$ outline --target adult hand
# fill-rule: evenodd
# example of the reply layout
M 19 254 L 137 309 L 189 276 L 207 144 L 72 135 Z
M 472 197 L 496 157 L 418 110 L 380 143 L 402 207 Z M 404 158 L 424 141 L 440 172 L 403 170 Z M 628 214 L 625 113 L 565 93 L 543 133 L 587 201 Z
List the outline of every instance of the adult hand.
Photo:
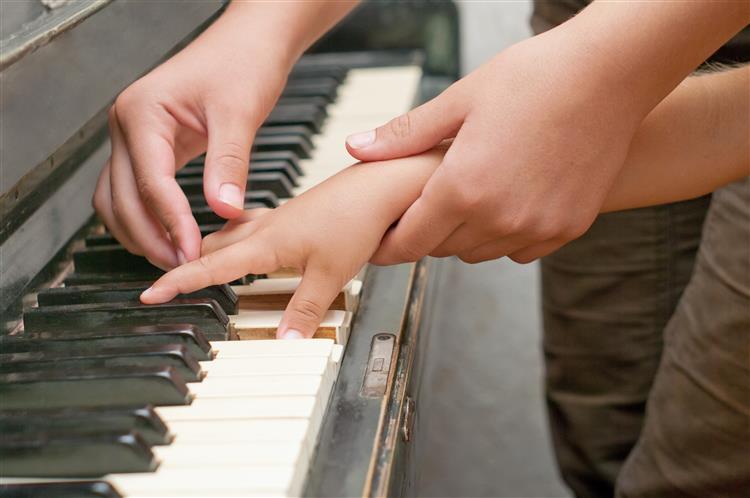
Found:
M 192 158 L 207 151 L 204 179 L 204 193 L 209 206 L 222 217 L 233 218 L 242 214 L 250 151 L 255 131 L 270 111 L 282 88 L 291 62 L 290 57 L 271 46 L 252 45 L 253 50 L 240 50 L 237 34 L 247 30 L 241 26 L 233 26 L 242 19 L 225 15 L 190 46 L 130 86 L 118 96 L 109 114 L 112 150 L 110 158 L 100 177 L 94 199 L 95 209 L 108 228 L 129 251 L 145 256 L 158 267 L 169 268 L 200 256 L 200 233 L 185 196 L 175 180 L 175 172 Z
M 429 102 L 375 130 L 348 137 L 348 151 L 359 160 L 380 160 L 417 153 L 449 137 L 456 137 L 443 162 L 416 201 L 384 239 L 372 261 L 381 265 L 412 261 L 429 254 L 436 256 L 457 255 L 468 263 L 508 256 L 519 262 L 527 262 L 551 252 L 588 230 L 623 164 L 630 143 L 640 122 L 686 75 L 748 21 L 747 4 L 721 2 L 641 2 L 594 2 L 577 16 L 557 28 L 509 48 Z M 716 21 L 710 26 L 704 22 L 707 17 Z
M 592 223 L 625 158 L 629 143 L 639 123 L 636 114 L 612 99 L 610 93 L 584 73 L 578 52 L 560 49 L 543 35 L 509 48 L 429 102 L 371 132 L 349 137 L 347 147 L 352 155 L 363 161 L 410 155 L 431 147 L 447 137 L 455 137 L 442 163 L 423 190 L 420 197 L 387 234 L 372 261 L 377 264 L 391 264 L 416 260 L 428 254 L 439 257 L 453 255 L 472 263 L 507 256 L 519 262 L 527 262 L 551 252 L 568 241 L 581 235 Z
M 175 181 L 175 171 L 201 152 L 207 152 L 204 176 L 204 193 L 209 206 L 220 216 L 231 219 L 242 215 L 250 152 L 255 132 L 266 117 L 280 94 L 292 64 L 310 44 L 353 8 L 355 1 L 338 2 L 231 2 L 222 16 L 184 50 L 122 92 L 110 111 L 112 154 L 100 176 L 93 202 L 96 210 L 109 229 L 129 251 L 146 256 L 152 263 L 166 269 L 200 256 L 200 233 L 185 196 Z

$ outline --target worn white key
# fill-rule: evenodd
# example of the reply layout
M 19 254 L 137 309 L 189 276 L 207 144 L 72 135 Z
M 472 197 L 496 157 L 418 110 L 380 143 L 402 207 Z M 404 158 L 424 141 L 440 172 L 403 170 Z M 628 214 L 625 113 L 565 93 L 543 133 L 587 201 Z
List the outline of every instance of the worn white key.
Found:
M 231 442 L 243 443 L 264 442 L 300 442 L 305 439 L 308 429 L 309 422 L 305 419 L 293 418 L 276 418 L 268 419 L 222 420 L 219 424 L 214 420 L 176 420 L 169 423 L 170 430 L 175 436 L 175 442 L 196 443 L 208 443 Z
M 214 377 L 208 377 L 202 382 L 189 384 L 190 392 L 197 398 L 233 397 L 254 396 L 297 396 L 301 395 L 310 396 L 316 395 L 321 390 L 323 375 L 281 375 L 277 376 L 263 375 L 261 376 Z
M 192 496 L 214 497 L 229 496 L 285 496 L 288 491 L 297 471 L 294 466 L 228 466 L 220 469 L 212 468 L 197 470 L 193 468 L 159 469 L 153 473 L 131 474 L 115 474 L 104 477 L 123 494 L 128 497 L 141 496 L 161 497 Z
M 247 311 L 241 310 L 238 314 L 230 316 L 230 325 L 240 339 L 275 339 L 277 329 L 283 314 L 283 310 L 265 311 Z M 324 316 L 318 328 L 317 337 L 335 339 L 338 344 L 345 344 L 347 339 L 351 320 L 351 313 L 340 310 L 328 310 Z
M 301 282 L 300 276 L 280 278 L 269 278 L 256 280 L 249 284 L 234 286 L 232 288 L 239 298 L 239 307 L 243 310 L 283 310 Z M 356 310 L 362 286 L 361 280 L 354 279 L 345 285 L 341 292 L 334 302 L 333 309 L 342 309 L 352 312 Z
M 222 360 L 230 358 L 249 358 L 261 356 L 269 357 L 286 356 L 329 356 L 334 344 L 333 339 L 281 340 L 271 339 L 273 340 L 231 341 L 214 341 L 210 343 L 212 348 L 217 354 L 217 359 Z
M 184 420 L 218 420 L 265 418 L 310 418 L 316 406 L 316 398 L 312 396 L 278 397 L 256 397 L 195 399 L 191 405 L 181 406 L 167 406 L 154 408 L 159 416 L 169 425 L 171 421 Z
M 214 376 L 277 375 L 281 374 L 294 375 L 323 375 L 330 361 L 328 357 L 318 356 L 298 356 L 296 357 L 268 357 L 220 359 L 200 362 L 201 367 L 207 374 L 207 380 Z
M 161 463 L 160 468 L 198 467 L 203 468 L 241 464 L 246 465 L 296 465 L 301 458 L 307 458 L 307 451 L 301 441 L 289 442 L 276 441 L 270 442 L 239 443 L 235 442 L 207 443 L 189 443 L 176 441 L 168 446 L 155 446 L 152 450 Z

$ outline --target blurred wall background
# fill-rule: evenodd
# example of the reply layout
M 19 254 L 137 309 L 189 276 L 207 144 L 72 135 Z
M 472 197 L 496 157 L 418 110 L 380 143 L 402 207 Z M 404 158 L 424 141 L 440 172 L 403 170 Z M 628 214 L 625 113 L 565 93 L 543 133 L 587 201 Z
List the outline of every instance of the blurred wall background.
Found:
M 454 258 L 433 261 L 441 285 L 433 308 L 436 312 L 430 337 L 424 381 L 417 410 L 421 427 L 417 442 L 419 463 L 415 494 L 422 497 L 558 497 L 570 496 L 558 477 L 549 440 L 542 388 L 541 331 L 538 263 L 519 265 L 507 259 L 468 266 Z M 463 72 L 467 73 L 507 46 L 531 35 L 528 26 L 531 4 L 525 1 L 506 1 L 458 2 L 461 16 Z

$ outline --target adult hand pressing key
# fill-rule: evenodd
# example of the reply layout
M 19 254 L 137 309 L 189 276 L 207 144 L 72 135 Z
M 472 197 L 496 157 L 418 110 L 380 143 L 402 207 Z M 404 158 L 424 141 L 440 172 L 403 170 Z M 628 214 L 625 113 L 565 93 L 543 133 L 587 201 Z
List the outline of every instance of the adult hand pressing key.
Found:
M 189 46 L 123 91 L 109 112 L 112 153 L 100 175 L 93 201 L 96 211 L 113 235 L 131 252 L 144 256 L 155 265 L 167 269 L 200 257 L 201 235 L 186 198 L 175 179 L 175 172 L 191 159 L 206 151 L 204 193 L 209 206 L 220 216 L 231 220 L 242 214 L 251 147 L 255 132 L 267 116 L 278 98 L 292 64 L 311 43 L 351 9 L 353 2 L 280 4 L 261 2 L 232 2 L 222 16 Z

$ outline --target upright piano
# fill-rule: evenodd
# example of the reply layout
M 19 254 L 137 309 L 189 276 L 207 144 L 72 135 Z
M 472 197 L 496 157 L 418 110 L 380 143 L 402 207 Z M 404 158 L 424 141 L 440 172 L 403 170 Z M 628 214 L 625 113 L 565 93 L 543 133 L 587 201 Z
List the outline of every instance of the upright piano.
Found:
M 313 340 L 279 341 L 270 339 L 300 276 L 287 272 L 259 275 L 185 295 L 163 305 L 142 306 L 137 297 L 162 271 L 124 250 L 94 217 L 90 201 L 97 175 L 109 152 L 105 113 L 114 98 L 127 85 L 188 43 L 220 14 L 223 2 L 97 0 L 65 2 L 46 0 L 4 5 L 0 61 L 0 289 L 3 328 L 0 334 L 0 497 L 291 496 L 389 496 L 410 494 L 415 472 L 415 435 L 419 428 L 418 393 L 435 277 L 427 262 L 365 269 L 342 290 Z M 296 63 L 280 101 L 256 135 L 245 207 L 275 207 L 352 163 L 342 146 L 347 133 L 376 126 L 445 89 L 458 75 L 457 13 L 453 4 L 442 2 L 376 2 L 364 4 Z M 177 173 L 204 235 L 220 229 L 223 222 L 206 206 L 201 183 L 203 159 L 198 157 Z

